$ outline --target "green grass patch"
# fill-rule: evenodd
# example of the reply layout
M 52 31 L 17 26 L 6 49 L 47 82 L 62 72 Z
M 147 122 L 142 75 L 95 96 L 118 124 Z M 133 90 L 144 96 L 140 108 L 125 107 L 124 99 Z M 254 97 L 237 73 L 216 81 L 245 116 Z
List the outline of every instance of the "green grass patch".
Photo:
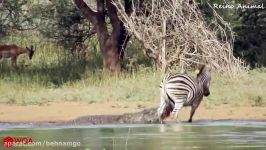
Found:
M 27 105 L 33 104 L 40 105 L 57 101 L 82 101 L 90 104 L 103 101 L 124 101 L 128 102 L 135 101 L 150 101 L 159 102 L 159 85 L 164 75 L 160 72 L 156 72 L 151 66 L 147 68 L 147 59 L 142 64 L 139 60 L 140 66 L 138 71 L 125 71 L 119 76 L 103 74 L 101 70 L 101 59 L 99 49 L 96 48 L 88 50 L 88 56 L 84 59 L 79 59 L 66 50 L 51 43 L 39 41 L 20 40 L 13 37 L 10 43 L 14 43 L 25 46 L 31 43 L 40 42 L 31 62 L 26 55 L 19 56 L 17 68 L 12 68 L 10 64 L 10 60 L 1 60 L 0 65 L 0 103 Z M 203 100 L 205 107 L 210 108 L 214 105 L 229 104 L 233 106 L 249 105 L 250 106 L 266 106 L 266 69 L 254 69 L 245 74 L 241 75 L 237 78 L 229 78 L 228 76 L 212 72 L 211 95 Z M 190 70 L 189 74 L 195 77 L 195 73 Z M 37 40 L 33 38 L 32 40 Z
M 230 104 L 233 106 L 249 105 L 252 106 L 264 106 L 266 103 L 266 70 L 264 69 L 257 69 L 249 71 L 247 74 L 240 75 L 239 77 L 235 78 L 228 78 L 227 76 L 216 74 L 214 72 L 213 76 L 211 88 L 211 95 L 205 99 L 207 102 L 213 104 L 217 105 L 224 104 Z
M 111 76 L 103 74 L 99 72 L 84 71 L 78 79 L 65 81 L 64 77 L 55 77 L 61 81 L 59 85 L 55 84 L 53 80 L 49 79 L 50 75 L 32 72 L 30 76 L 35 78 L 30 81 L 24 73 L 16 73 L 8 79 L 4 78 L 0 78 L 0 90 L 1 94 L 0 99 L 0 103 L 17 104 L 25 105 L 32 104 L 41 105 L 49 102 L 64 101 L 80 101 L 90 103 L 88 104 L 104 101 L 124 101 L 128 102 L 137 101 L 150 101 L 159 102 L 159 85 L 163 75 L 159 72 L 154 72 L 150 69 L 142 69 L 133 75 L 129 73 L 124 73 L 119 76 Z M 238 78 L 229 78 L 226 76 L 214 73 L 211 86 L 211 95 L 204 99 L 204 105 L 210 109 L 213 105 L 229 104 L 233 106 L 249 105 L 252 106 L 265 106 L 266 102 L 266 80 L 265 71 L 258 70 L 254 70 L 249 73 Z M 39 76 L 38 78 L 45 80 L 45 84 L 34 76 Z M 72 71 L 71 69 L 67 71 Z

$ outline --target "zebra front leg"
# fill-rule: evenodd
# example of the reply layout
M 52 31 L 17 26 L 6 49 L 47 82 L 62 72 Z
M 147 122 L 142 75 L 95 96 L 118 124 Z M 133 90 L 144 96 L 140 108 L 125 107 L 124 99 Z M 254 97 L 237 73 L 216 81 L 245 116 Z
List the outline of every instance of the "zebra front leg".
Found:
M 192 119 L 195 112 L 198 106 L 199 105 L 194 106 L 196 105 L 192 105 L 191 108 L 190 118 L 189 118 L 188 122 L 192 122 Z
M 188 122 L 192 122 L 192 118 L 195 112 L 195 109 L 191 108 L 190 118 L 189 118 Z

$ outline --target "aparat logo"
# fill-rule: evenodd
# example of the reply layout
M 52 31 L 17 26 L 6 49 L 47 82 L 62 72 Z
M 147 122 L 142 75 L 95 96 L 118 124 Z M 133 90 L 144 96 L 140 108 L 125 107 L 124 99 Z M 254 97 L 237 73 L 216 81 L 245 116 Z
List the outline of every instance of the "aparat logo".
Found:
M 15 144 L 19 144 L 24 145 L 34 142 L 33 141 L 31 138 L 25 137 L 14 137 L 6 136 L 3 140 L 3 146 L 7 148 L 11 147 Z

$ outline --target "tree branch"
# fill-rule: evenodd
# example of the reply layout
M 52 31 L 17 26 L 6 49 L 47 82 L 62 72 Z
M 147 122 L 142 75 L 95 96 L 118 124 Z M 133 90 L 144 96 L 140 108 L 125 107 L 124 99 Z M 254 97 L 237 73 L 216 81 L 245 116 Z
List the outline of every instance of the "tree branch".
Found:
M 97 5 L 96 22 L 95 27 L 98 37 L 100 43 L 100 47 L 104 47 L 107 40 L 109 36 L 109 35 L 105 19 L 105 0 L 97 0 Z
M 92 22 L 92 24 L 96 25 L 97 21 L 96 17 L 97 13 L 95 12 L 89 7 L 88 6 L 83 0 L 73 0 L 76 6 L 85 17 L 87 19 L 91 22 Z
M 107 0 L 106 5 L 108 15 L 110 19 L 110 23 L 111 22 L 113 28 L 113 32 L 119 32 L 121 29 L 121 23 L 122 23 L 119 18 L 117 14 L 117 12 L 116 7 L 112 4 L 111 0 Z

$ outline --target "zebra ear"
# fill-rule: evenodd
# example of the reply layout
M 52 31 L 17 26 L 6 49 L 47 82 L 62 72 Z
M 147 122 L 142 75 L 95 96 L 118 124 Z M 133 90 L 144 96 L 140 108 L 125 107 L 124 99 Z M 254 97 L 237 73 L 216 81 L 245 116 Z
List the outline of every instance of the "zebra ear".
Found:
M 195 74 L 197 74 L 198 75 L 200 71 L 198 68 L 195 70 Z
M 200 71 L 200 64 L 196 64 L 195 68 L 196 66 L 195 70 L 195 74 L 198 75 Z
M 196 71 L 197 75 L 197 78 L 200 73 L 201 75 L 201 73 L 205 67 L 206 66 L 202 64 L 198 64 L 197 67 L 197 71 L 196 69 L 197 73 Z

